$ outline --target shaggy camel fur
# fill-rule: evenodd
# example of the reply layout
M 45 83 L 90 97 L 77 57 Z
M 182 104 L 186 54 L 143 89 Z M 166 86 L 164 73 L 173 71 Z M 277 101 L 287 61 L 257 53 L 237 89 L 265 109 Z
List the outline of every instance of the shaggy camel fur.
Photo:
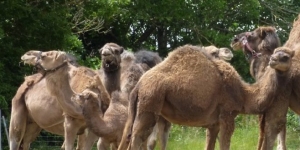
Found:
M 114 43 L 106 43 L 99 51 L 103 60 L 102 67 L 100 70 L 101 76 L 110 76 L 110 78 L 102 79 L 106 84 L 104 85 L 114 85 L 115 91 L 120 91 L 124 95 L 128 95 L 134 87 L 142 74 L 149 69 L 161 61 L 161 59 L 156 53 L 144 51 L 139 51 L 134 57 L 133 53 L 123 50 L 123 48 Z M 128 98 L 124 100 L 124 96 L 122 99 L 113 101 L 109 106 L 107 112 L 105 112 L 103 120 L 99 116 L 97 117 L 93 114 L 86 114 L 85 117 L 87 122 L 90 122 L 89 126 L 97 135 L 101 137 L 97 144 L 99 149 L 107 149 L 111 142 L 115 148 L 119 145 L 121 138 L 123 129 L 127 118 L 127 106 Z M 156 129 L 161 131 L 167 135 L 170 127 L 170 123 L 166 122 L 161 128 L 163 129 Z M 107 66 L 108 68 L 113 61 L 114 67 L 113 71 L 107 71 Z M 166 138 L 162 138 L 162 144 L 166 145 Z M 153 141 L 149 140 L 149 147 L 153 147 L 152 145 Z M 102 124 L 96 124 L 93 122 L 102 122 Z M 113 90 L 109 90 L 111 95 Z M 158 122 L 160 123 L 164 121 L 162 117 L 162 121 Z M 165 128 L 167 125 L 167 131 Z M 155 134 L 157 132 L 152 132 Z M 126 120 L 119 119 L 121 118 Z
M 65 145 L 65 149 L 73 149 L 73 146 L 77 132 L 73 131 L 78 131 L 83 129 L 86 127 L 85 122 L 82 115 L 82 111 L 80 107 L 71 101 L 71 96 L 75 93 L 70 86 L 69 79 L 69 70 L 77 70 L 70 76 L 73 76 L 78 73 L 79 74 L 81 73 L 82 75 L 87 74 L 96 76 L 94 70 L 82 69 L 78 69 L 72 65 L 69 64 L 66 58 L 67 54 L 63 52 L 57 51 L 39 52 L 41 51 L 31 51 L 22 56 L 22 60 L 26 63 L 30 63 L 32 65 L 36 65 L 42 69 L 39 70 L 43 71 L 46 81 L 46 86 L 50 94 L 54 96 L 63 110 L 64 120 L 64 135 L 65 139 L 64 143 Z M 86 86 L 81 88 L 87 88 L 87 86 L 91 88 L 97 92 L 101 94 L 101 100 L 104 100 L 105 104 L 109 102 L 109 97 L 100 79 L 94 85 L 94 78 L 90 78 L 89 80 L 85 80 L 79 81 L 80 78 L 74 79 L 80 86 L 81 82 L 85 82 Z M 29 57 L 29 53 L 31 54 Z
M 238 74 L 230 64 L 224 61 L 215 59 L 209 59 L 201 53 L 201 48 L 194 46 L 186 45 L 173 50 L 165 60 L 144 74 L 130 94 L 129 111 L 129 117 L 126 124 L 119 150 L 126 149 L 129 143 L 129 149 L 135 150 L 141 148 L 141 143 L 146 140 L 159 115 L 161 115 L 169 121 L 173 123 L 190 126 L 200 126 L 208 128 L 207 133 L 207 140 L 212 143 L 207 143 L 206 149 L 214 149 L 215 140 L 211 141 L 210 138 L 215 139 L 220 128 L 220 150 L 229 150 L 230 144 L 230 138 L 234 129 L 234 119 L 239 112 L 252 113 L 260 113 L 266 109 L 272 102 L 281 86 L 285 84 L 285 79 L 291 64 L 290 61 L 293 56 L 294 52 L 288 49 L 279 49 L 270 59 L 270 66 L 273 68 L 268 68 L 265 75 L 265 79 L 252 85 L 243 82 Z M 287 61 L 281 61 L 287 57 Z M 208 73 L 210 75 L 208 80 L 207 78 Z
M 60 135 L 64 135 L 64 126 L 63 128 L 64 117 L 62 116 L 63 112 L 59 104 L 55 98 L 47 91 L 46 87 L 46 83 L 45 79 L 42 74 L 38 73 L 30 76 L 25 77 L 25 81 L 21 85 L 15 95 L 12 101 L 12 108 L 10 125 L 9 132 L 9 138 L 10 148 L 13 150 L 17 150 L 21 148 L 25 150 L 28 150 L 31 142 L 33 142 L 40 132 L 42 128 L 43 129 L 49 132 Z M 72 88 L 77 92 L 82 92 L 86 85 L 86 82 L 89 80 L 90 76 L 94 76 L 98 74 L 83 70 L 90 70 L 84 67 L 79 67 L 75 70 L 69 71 L 70 76 L 72 76 L 71 83 Z M 84 131 L 71 131 L 74 132 L 78 132 L 80 134 L 77 144 L 77 149 L 90 149 L 97 138 L 93 133 L 89 132 L 86 134 L 81 134 Z M 35 64 L 35 56 L 29 52 L 27 52 L 27 58 L 26 63 Z M 44 119 L 46 115 L 48 119 Z M 71 62 L 75 60 L 70 59 Z M 77 80 L 81 81 L 83 82 L 78 82 Z M 87 141 L 84 140 L 87 138 Z M 64 145 L 62 148 L 64 149 Z
M 261 119 L 260 126 L 261 130 L 260 134 L 260 138 L 258 146 L 258 149 L 271 149 L 274 144 L 276 134 L 281 131 L 278 137 L 278 141 L 277 150 L 286 150 L 285 137 L 285 128 L 287 108 L 289 104 L 289 106 L 292 110 L 298 114 L 300 114 L 300 104 L 299 97 L 296 93 L 299 88 L 292 83 L 298 82 L 296 77 L 299 73 L 298 70 L 292 67 L 292 72 L 293 76 L 290 77 L 293 82 L 291 82 L 278 98 L 272 106 L 270 110 L 266 111 L 260 118 Z M 279 45 L 277 41 L 278 37 L 276 35 L 276 40 L 270 39 L 270 35 L 275 35 L 275 30 L 271 27 L 273 33 L 267 32 L 267 36 L 262 36 L 252 37 L 252 39 L 257 39 L 247 42 L 249 43 L 253 43 L 254 47 L 253 50 L 258 51 L 271 51 L 275 48 L 271 47 L 268 47 L 268 45 Z M 299 46 L 296 41 L 299 41 L 300 20 L 295 21 L 292 29 L 290 33 L 289 39 L 284 46 L 294 49 L 298 49 L 297 46 Z M 265 71 L 257 68 L 262 68 L 266 67 L 266 63 L 259 57 L 255 58 L 251 62 L 256 62 L 257 66 L 251 66 L 249 70 L 260 70 L 255 74 L 253 75 L 256 80 L 260 79 L 254 76 L 257 74 L 261 74 Z M 246 33 L 251 33 L 249 32 L 238 34 L 231 45 L 235 49 L 242 49 L 243 47 L 242 40 L 248 39 L 245 37 Z M 298 60 L 294 57 L 292 66 L 298 66 Z M 270 53 L 262 53 L 261 57 L 266 58 L 270 57 Z M 272 122 L 276 122 L 277 126 L 269 126 L 270 119 Z M 292 95 L 289 94 L 292 89 Z M 276 120 L 272 117 L 276 116 Z M 266 32 L 262 30 L 261 33 Z M 260 40 L 262 42 L 256 42 Z M 254 33 L 251 34 L 255 35 Z M 267 43 L 269 44 L 262 44 Z M 286 102 L 289 101 L 289 103 Z M 280 116 L 280 118 L 277 117 Z

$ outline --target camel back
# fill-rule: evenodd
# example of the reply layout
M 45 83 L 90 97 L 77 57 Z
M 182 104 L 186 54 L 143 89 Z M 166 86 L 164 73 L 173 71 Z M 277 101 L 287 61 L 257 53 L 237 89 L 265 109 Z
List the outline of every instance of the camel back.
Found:
M 287 41 L 284 46 L 294 49 L 294 44 L 298 43 L 300 39 L 300 13 L 297 18 L 298 19 L 294 21 L 292 29 L 290 32 L 289 37 Z
M 71 77 L 71 86 L 73 90 L 77 93 L 81 92 L 88 88 L 93 89 L 91 88 L 98 89 L 101 94 L 101 99 L 104 103 L 104 104 L 108 105 L 110 101 L 110 99 L 105 88 L 99 78 L 98 77 L 99 81 L 97 80 L 98 74 L 93 70 L 89 68 L 81 66 L 76 69 L 76 71 L 72 72 Z
M 71 74 L 72 78 L 71 76 L 72 81 L 71 82 L 72 88 L 76 93 L 81 92 L 85 89 L 92 83 L 93 79 L 93 77 L 97 75 L 94 71 L 88 68 L 84 67 L 78 67 L 78 69 Z
M 13 103 L 18 104 L 22 103 L 25 101 L 21 101 L 28 90 L 28 89 L 40 81 L 43 77 L 43 75 L 39 73 L 35 74 L 32 74 L 34 75 L 27 76 L 24 78 L 25 80 L 20 86 L 17 91 L 15 95 L 12 100 Z

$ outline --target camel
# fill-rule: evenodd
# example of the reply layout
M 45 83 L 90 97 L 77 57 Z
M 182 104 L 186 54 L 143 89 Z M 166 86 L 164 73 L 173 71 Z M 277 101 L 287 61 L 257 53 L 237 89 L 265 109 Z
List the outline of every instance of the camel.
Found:
M 234 129 L 234 118 L 241 112 L 245 113 L 258 114 L 264 111 L 272 103 L 274 98 L 285 84 L 291 63 L 291 59 L 295 52 L 287 48 L 281 48 L 276 50 L 270 59 L 270 64 L 264 76 L 264 80 L 251 85 L 244 82 L 232 66 L 228 63 L 222 60 L 214 59 L 210 59 L 201 52 L 201 48 L 196 46 L 186 45 L 177 48 L 171 52 L 165 60 L 144 74 L 143 75 L 133 90 L 130 95 L 129 108 L 129 116 L 127 120 L 119 150 L 130 149 L 136 150 L 142 147 L 141 143 L 146 140 L 158 117 L 159 114 L 172 123 L 190 126 L 199 126 L 207 128 L 207 141 L 211 142 L 206 145 L 206 149 L 214 149 L 215 140 L 210 139 L 215 139 L 220 129 L 220 150 L 229 150 L 230 146 L 230 138 Z M 209 73 L 209 79 L 206 77 Z
M 292 110 L 298 114 L 300 114 L 300 109 L 299 97 L 297 94 L 297 89 L 299 89 L 296 85 L 291 83 L 298 83 L 296 76 L 300 73 L 293 67 L 292 71 L 294 75 L 290 77 L 291 82 L 281 96 L 277 99 L 277 103 L 273 104 L 271 109 L 267 111 L 261 116 L 260 128 L 261 128 L 259 141 L 258 145 L 258 149 L 271 149 L 274 144 L 275 138 L 279 131 L 278 142 L 277 150 L 286 150 L 285 137 L 285 129 L 287 108 L 289 104 L 289 106 Z M 247 32 L 241 33 L 235 37 L 231 44 L 233 50 L 244 49 L 244 53 L 248 49 L 252 49 L 255 51 L 263 52 L 261 57 L 252 57 L 251 64 L 257 64 L 250 66 L 250 70 L 256 70 L 256 72 L 251 74 L 256 80 L 259 80 L 259 74 L 263 74 L 265 70 L 261 69 L 266 67 L 266 61 L 261 58 L 266 58 L 270 57 L 270 52 L 272 52 L 275 47 L 280 45 L 278 37 L 275 33 L 275 29 L 270 27 L 264 27 L 261 29 L 269 29 L 267 33 L 265 30 L 261 30 L 259 28 L 251 32 Z M 295 21 L 288 40 L 284 45 L 285 46 L 293 49 L 297 49 L 299 37 L 299 25 L 300 20 Z M 298 61 L 295 56 L 293 59 L 293 66 L 298 66 Z M 270 122 L 277 122 L 278 126 L 269 126 Z M 244 40 L 252 46 L 246 47 L 248 46 L 242 45 Z M 252 39 L 247 41 L 247 35 L 251 35 L 255 35 L 255 36 L 248 37 Z M 280 115 L 280 119 L 273 120 L 273 116 L 279 117 Z M 259 33 L 265 34 L 268 36 L 259 36 L 258 32 Z M 292 95 L 289 93 L 292 89 Z M 258 33 L 252 33 L 256 31 Z M 269 44 L 263 44 L 267 42 Z M 272 121 L 266 119 L 272 119 Z M 275 45 L 271 47 L 270 45 Z M 286 102 L 289 101 L 289 103 Z
M 107 43 L 99 50 L 103 62 L 100 71 L 99 71 L 102 76 L 106 77 L 106 79 L 101 79 L 106 83 L 105 86 L 113 85 L 115 88 L 107 87 L 109 89 L 115 89 L 113 90 L 109 90 L 111 95 L 115 91 L 120 91 L 124 95 L 129 94 L 136 84 L 140 77 L 143 73 L 151 68 L 161 61 L 161 59 L 157 53 L 141 50 L 134 54 L 130 52 L 125 50 L 120 46 L 114 43 Z M 110 104 L 107 112 L 105 112 L 103 120 L 98 121 L 102 117 L 95 117 L 86 115 L 86 122 L 101 122 L 104 124 L 89 124 L 96 134 L 101 137 L 97 144 L 99 149 L 108 149 L 109 143 L 113 143 L 113 147 L 116 148 L 119 144 L 121 139 L 122 133 L 120 129 L 123 129 L 126 121 L 127 115 L 127 105 L 128 97 L 125 102 L 122 99 L 118 101 L 116 100 Z M 162 118 L 158 122 L 157 129 L 153 131 L 153 136 L 159 134 L 162 146 L 160 148 L 165 149 L 169 131 L 171 124 Z M 148 145 L 149 149 L 154 149 L 156 138 L 153 137 L 149 139 Z M 108 129 L 109 124 L 114 124 L 110 130 L 102 130 L 104 129 Z M 106 69 L 111 65 L 109 64 L 114 64 L 114 69 Z M 126 110 L 121 108 L 126 108 Z M 126 120 L 119 119 L 121 118 Z
M 62 116 L 63 112 L 59 104 L 55 98 L 47 91 L 46 87 L 46 83 L 45 79 L 41 73 L 38 73 L 33 75 L 25 77 L 25 81 L 21 84 L 12 101 L 12 108 L 10 125 L 9 132 L 9 137 L 10 149 L 15 150 L 21 149 L 28 150 L 31 142 L 33 142 L 40 132 L 43 129 L 49 132 L 60 135 L 64 135 L 64 129 L 63 125 L 64 117 Z M 83 67 L 78 67 L 78 70 L 73 70 L 69 72 L 70 75 L 74 73 L 74 76 L 71 80 L 71 85 L 73 89 L 77 92 L 82 92 L 88 79 L 87 76 L 94 76 L 97 74 L 89 72 L 87 68 Z M 80 134 L 77 144 L 77 149 L 91 149 L 94 142 L 97 138 L 93 133 L 87 131 L 86 134 L 82 134 L 83 131 L 76 131 Z M 27 52 L 27 63 L 31 63 L 34 64 L 36 57 L 29 52 Z M 69 56 L 70 60 L 69 61 L 76 66 L 75 61 L 72 56 Z M 87 72 L 83 74 L 81 73 L 75 73 L 78 71 L 83 73 L 85 69 Z M 82 82 L 77 82 L 77 80 L 84 81 Z M 46 115 L 48 119 L 44 119 Z M 64 149 L 64 144 L 61 148 Z
M 94 78 L 89 77 L 92 75 L 98 77 L 94 71 L 86 68 L 81 69 L 77 68 L 70 64 L 67 59 L 67 55 L 65 52 L 53 51 L 44 52 L 38 51 L 30 51 L 23 55 L 21 59 L 26 63 L 33 65 L 37 65 L 43 72 L 47 88 L 49 93 L 54 96 L 59 104 L 63 111 L 64 125 L 65 149 L 73 149 L 73 145 L 78 132 L 86 128 L 85 122 L 82 115 L 82 111 L 80 107 L 71 101 L 71 96 L 75 93 L 71 87 L 70 88 L 69 77 L 74 78 L 74 88 L 81 88 L 82 90 L 88 86 L 99 93 L 101 93 L 101 99 L 106 104 L 110 101 L 107 93 L 105 89 L 100 80 L 96 83 L 92 85 Z M 71 75 L 69 75 L 69 71 L 73 71 Z M 89 142 L 93 142 L 96 140 L 86 141 Z M 79 80 L 77 79 L 83 79 L 87 78 L 84 80 Z M 92 138 L 95 139 L 96 135 Z M 81 76 L 86 76 L 83 78 Z

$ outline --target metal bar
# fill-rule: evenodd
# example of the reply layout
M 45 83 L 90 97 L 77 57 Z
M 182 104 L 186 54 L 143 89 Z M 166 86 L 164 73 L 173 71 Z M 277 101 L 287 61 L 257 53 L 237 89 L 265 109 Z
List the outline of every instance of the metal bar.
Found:
M 6 135 L 8 143 L 9 146 L 9 137 L 7 128 L 6 121 L 4 116 L 2 116 L 4 127 L 4 128 Z

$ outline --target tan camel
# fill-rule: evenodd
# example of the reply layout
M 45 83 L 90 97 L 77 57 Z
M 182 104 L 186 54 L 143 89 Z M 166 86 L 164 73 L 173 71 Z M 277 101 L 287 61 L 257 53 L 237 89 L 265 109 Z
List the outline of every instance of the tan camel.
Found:
M 271 104 L 281 86 L 285 84 L 286 75 L 291 64 L 291 58 L 295 52 L 285 48 L 277 50 L 270 60 L 270 65 L 272 68 L 267 69 L 264 80 L 251 85 L 243 82 L 238 74 L 230 64 L 224 61 L 215 59 L 209 59 L 200 52 L 201 48 L 194 46 L 186 45 L 173 50 L 164 61 L 143 75 L 133 90 L 130 95 L 129 112 L 129 117 L 126 124 L 119 150 L 126 149 L 130 139 L 129 149 L 139 149 L 150 133 L 151 129 L 155 124 L 155 120 L 161 115 L 169 121 L 173 123 L 190 126 L 200 126 L 208 128 L 207 133 L 207 142 L 214 138 L 215 140 L 220 128 L 220 150 L 228 150 L 230 146 L 230 138 L 234 129 L 234 119 L 239 112 L 250 113 L 261 113 Z M 215 141 L 206 145 L 206 149 L 214 149 Z M 287 61 L 281 61 L 287 57 Z M 209 79 L 206 78 L 209 73 Z
M 85 88 L 89 86 L 99 93 L 101 93 L 101 98 L 105 103 L 109 103 L 109 97 L 99 78 L 97 85 L 92 85 L 95 79 L 89 76 L 93 75 L 98 77 L 94 71 L 86 68 L 82 69 L 79 69 L 68 63 L 66 53 L 57 51 L 39 52 L 41 51 L 30 51 L 21 57 L 23 61 L 32 65 L 38 65 L 44 73 L 46 81 L 47 88 L 50 94 L 54 96 L 63 110 L 64 122 L 64 133 L 65 139 L 64 143 L 65 145 L 65 149 L 73 149 L 73 145 L 78 131 L 83 130 L 86 126 L 83 117 L 81 108 L 73 102 L 71 101 L 71 97 L 74 93 L 73 89 L 70 87 L 69 78 L 69 70 L 74 70 L 71 76 L 71 80 L 73 77 L 76 83 L 73 87 L 77 87 Z M 84 79 L 79 76 L 83 76 L 90 79 L 81 80 L 77 79 Z M 78 85 L 82 85 L 85 81 L 85 86 L 83 87 Z M 76 79 L 76 74 L 82 74 L 78 75 Z M 93 139 L 92 143 L 95 141 Z
M 271 109 L 266 112 L 260 117 L 261 121 L 260 124 L 261 128 L 258 149 L 270 149 L 273 147 L 276 135 L 280 131 L 281 131 L 278 138 L 277 150 L 286 150 L 285 137 L 285 129 L 287 108 L 289 104 L 289 106 L 292 110 L 298 114 L 300 114 L 300 105 L 299 96 L 297 95 L 297 91 L 298 87 L 292 84 L 291 83 L 297 83 L 298 78 L 295 77 L 299 74 L 298 70 L 292 67 L 293 76 L 290 77 L 292 81 L 286 89 L 276 101 L 277 102 L 272 105 Z M 234 49 L 242 49 L 250 51 L 246 49 L 252 49 L 255 51 L 263 53 L 261 57 L 252 57 L 250 63 L 255 65 L 251 65 L 250 70 L 257 70 L 251 75 L 257 80 L 259 80 L 259 74 L 264 74 L 264 69 L 259 68 L 265 68 L 267 64 L 264 58 L 270 57 L 272 51 L 275 47 L 280 45 L 279 40 L 275 32 L 275 29 L 270 27 L 265 27 L 263 28 L 259 28 L 251 32 L 245 32 L 240 34 L 235 37 L 231 44 Z M 294 49 L 298 46 L 297 41 L 299 41 L 300 19 L 294 22 L 293 28 L 290 33 L 289 39 L 284 46 Z M 298 61 L 296 56 L 293 60 L 293 66 L 298 66 Z M 243 45 L 243 40 L 251 43 L 248 47 Z M 269 126 L 270 122 L 276 122 L 277 126 Z M 274 121 L 272 117 L 277 116 L 282 118 Z M 246 34 L 253 36 L 247 38 L 251 38 L 251 40 L 247 40 Z M 259 32 L 268 36 L 260 36 Z M 290 95 L 290 90 L 293 89 L 292 95 Z M 258 33 L 252 33 L 256 31 Z M 289 103 L 286 102 L 289 101 Z
M 9 137 L 10 149 L 15 150 L 21 149 L 28 150 L 31 142 L 33 142 L 40 132 L 42 128 L 43 129 L 49 132 L 60 135 L 64 135 L 64 126 L 63 128 L 64 117 L 62 116 L 63 112 L 59 104 L 55 98 L 48 91 L 46 87 L 46 83 L 45 79 L 42 74 L 38 73 L 30 76 L 25 77 L 25 80 L 23 84 L 22 83 L 12 101 L 12 108 L 10 125 L 9 132 Z M 84 87 L 86 86 L 86 81 L 88 81 L 88 76 L 94 76 L 97 74 L 89 72 L 87 68 L 83 67 L 79 67 L 78 69 L 69 71 L 69 75 L 74 74 L 74 76 L 71 80 L 71 85 L 73 89 L 77 92 L 82 92 Z M 91 149 L 94 142 L 97 138 L 93 133 L 87 131 L 87 134 L 82 134 L 82 131 L 74 131 L 80 134 L 77 144 L 77 149 Z M 36 56 L 28 52 L 26 62 L 34 65 Z M 83 76 L 81 73 L 76 73 L 77 71 L 81 72 L 85 72 Z M 82 81 L 84 82 L 77 82 L 77 80 Z M 44 119 L 46 115 L 48 119 Z M 87 141 L 84 140 L 87 138 Z M 86 72 L 83 70 L 87 70 Z M 64 149 L 64 145 L 62 148 Z

